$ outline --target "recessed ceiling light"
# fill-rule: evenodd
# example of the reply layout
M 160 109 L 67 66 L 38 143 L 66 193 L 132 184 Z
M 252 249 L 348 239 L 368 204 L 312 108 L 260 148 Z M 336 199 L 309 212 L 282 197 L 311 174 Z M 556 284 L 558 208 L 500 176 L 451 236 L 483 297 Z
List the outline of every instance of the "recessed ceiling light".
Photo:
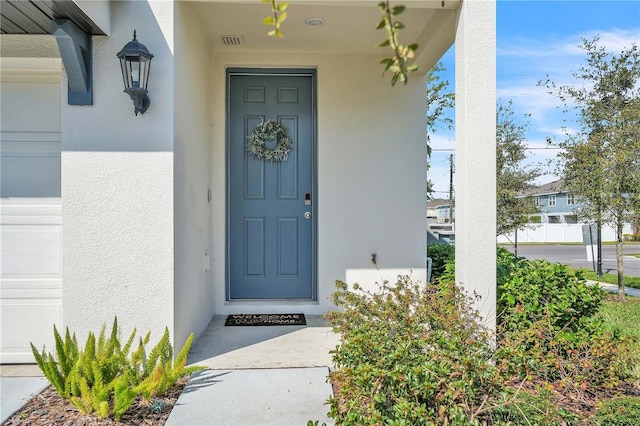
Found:
M 310 17 L 312 18 L 307 18 L 305 21 L 306 24 L 312 26 L 321 26 L 325 24 L 325 20 L 321 18 L 315 17 Z

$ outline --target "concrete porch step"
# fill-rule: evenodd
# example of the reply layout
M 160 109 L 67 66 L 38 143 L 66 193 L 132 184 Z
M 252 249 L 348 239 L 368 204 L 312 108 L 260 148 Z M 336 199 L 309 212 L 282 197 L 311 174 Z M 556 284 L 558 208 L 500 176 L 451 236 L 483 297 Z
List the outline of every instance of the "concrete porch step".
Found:
M 335 349 L 339 342 L 339 338 L 330 328 L 325 326 L 324 320 L 318 316 L 307 316 L 307 326 L 284 326 L 224 327 L 225 316 L 217 316 L 212 319 L 205 332 L 195 341 L 189 356 L 189 364 L 203 365 L 213 369 L 248 369 L 330 367 L 332 363 L 329 351 Z

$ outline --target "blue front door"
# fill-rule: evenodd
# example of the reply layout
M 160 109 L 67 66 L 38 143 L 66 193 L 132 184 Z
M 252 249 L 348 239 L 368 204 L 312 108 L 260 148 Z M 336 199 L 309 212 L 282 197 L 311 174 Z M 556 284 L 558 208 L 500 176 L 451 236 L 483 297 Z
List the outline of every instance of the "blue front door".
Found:
M 307 70 L 253 70 L 231 69 L 227 71 L 228 109 L 228 244 L 228 299 L 315 299 L 315 166 L 315 115 L 314 100 L 315 72 Z M 247 149 L 247 142 L 257 125 L 264 120 L 274 120 L 285 128 L 292 141 L 292 147 L 286 160 L 275 162 L 264 160 L 250 154 Z M 276 141 L 264 141 L 268 147 L 273 147 Z

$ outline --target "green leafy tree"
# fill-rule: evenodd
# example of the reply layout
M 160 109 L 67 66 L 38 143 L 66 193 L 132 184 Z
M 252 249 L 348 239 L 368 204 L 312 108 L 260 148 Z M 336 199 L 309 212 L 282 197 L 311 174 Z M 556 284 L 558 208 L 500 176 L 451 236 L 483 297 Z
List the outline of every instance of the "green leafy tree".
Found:
M 548 80 L 542 84 L 549 88 L 549 93 L 559 98 L 568 110 L 575 110 L 580 127 L 575 133 L 566 132 L 566 139 L 560 144 L 564 150 L 559 156 L 559 171 L 564 177 L 567 191 L 574 194 L 580 202 L 577 212 L 581 218 L 599 226 L 610 224 L 616 231 L 616 248 L 619 298 L 624 300 L 623 225 L 632 221 L 640 208 L 640 51 L 635 44 L 616 55 L 598 44 L 599 38 L 589 41 L 584 38 L 581 47 L 586 51 L 586 63 L 572 74 L 582 84 L 578 86 L 558 86 Z
M 430 134 L 435 132 L 439 129 L 444 129 L 451 130 L 454 124 L 452 116 L 449 112 L 454 108 L 455 102 L 455 93 L 449 89 L 449 81 L 441 79 L 441 75 L 446 69 L 440 61 L 429 70 L 426 75 L 426 97 L 427 111 L 426 116 L 427 138 L 427 155 L 429 159 L 431 155 Z M 428 178 L 427 183 L 427 195 L 428 199 L 432 199 L 433 189 L 433 183 Z
M 535 214 L 537 210 L 532 197 L 522 197 L 525 193 L 533 187 L 534 180 L 541 175 L 539 167 L 524 164 L 526 157 L 526 138 L 525 134 L 529 121 L 520 121 L 514 114 L 511 100 L 507 104 L 498 102 L 496 115 L 497 119 L 496 126 L 496 158 L 497 172 L 496 179 L 497 235 L 507 234 L 524 228 L 528 224 L 530 215 Z

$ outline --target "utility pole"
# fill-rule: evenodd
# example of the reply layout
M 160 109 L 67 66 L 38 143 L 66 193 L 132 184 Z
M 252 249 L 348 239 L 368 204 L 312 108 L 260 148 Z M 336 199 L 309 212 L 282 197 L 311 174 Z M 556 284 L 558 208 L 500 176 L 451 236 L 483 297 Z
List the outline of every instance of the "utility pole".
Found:
M 453 225 L 453 209 L 454 205 L 453 190 L 454 186 L 453 185 L 454 163 L 453 158 L 453 154 L 450 154 L 450 171 L 449 194 L 449 223 Z

